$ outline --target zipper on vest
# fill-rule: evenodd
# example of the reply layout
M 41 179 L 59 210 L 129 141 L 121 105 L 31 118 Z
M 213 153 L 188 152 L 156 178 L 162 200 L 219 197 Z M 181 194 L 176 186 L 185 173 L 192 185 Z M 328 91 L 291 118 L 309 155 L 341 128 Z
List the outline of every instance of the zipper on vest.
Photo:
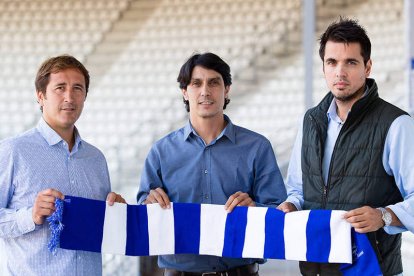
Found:
M 326 208 L 327 200 L 330 188 L 331 177 L 334 158 L 336 152 L 338 141 L 339 141 L 344 130 L 347 122 L 349 120 L 346 120 L 343 125 L 339 133 L 335 142 L 329 166 L 328 173 L 328 177 L 326 185 L 324 185 L 324 194 L 322 204 L 323 209 L 325 209 Z M 348 115 L 349 116 L 350 112 Z
M 323 189 L 323 194 L 322 198 L 323 208 L 327 207 L 326 206 L 327 196 L 327 191 L 328 193 L 327 188 L 324 184 Z

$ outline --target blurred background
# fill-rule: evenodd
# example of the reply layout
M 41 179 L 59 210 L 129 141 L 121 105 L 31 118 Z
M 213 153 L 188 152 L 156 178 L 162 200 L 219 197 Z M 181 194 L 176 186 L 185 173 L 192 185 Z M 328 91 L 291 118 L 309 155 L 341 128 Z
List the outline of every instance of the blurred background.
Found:
M 168 0 L 0 0 L 0 126 L 0 140 L 35 126 L 41 115 L 35 97 L 34 78 L 40 63 L 48 57 L 66 53 L 76 56 L 91 72 L 91 86 L 83 114 L 77 125 L 83 138 L 103 151 L 108 161 L 113 190 L 123 195 L 130 204 L 134 204 L 144 160 L 153 142 L 185 124 L 187 117 L 176 78 L 182 64 L 195 52 L 214 52 L 223 58 L 232 68 L 233 83 L 230 96 L 231 102 L 225 111 L 234 123 L 261 133 L 271 140 L 280 167 L 285 177 L 291 150 L 299 122 L 306 108 L 317 103 L 328 91 L 323 78 L 321 62 L 318 53 L 318 37 L 330 23 L 341 15 L 356 19 L 365 27 L 372 42 L 373 76 L 377 81 L 381 97 L 408 111 L 412 111 L 407 83 L 407 66 L 409 59 L 407 45 L 410 0 Z M 153 258 L 142 258 L 104 255 L 104 275 L 156 275 Z M 297 262 L 271 260 L 261 267 L 261 275 L 298 275 Z M 414 239 L 412 233 L 405 233 L 403 245 L 404 275 L 414 275 Z M 305 64 L 312 69 L 313 75 L 305 70 Z

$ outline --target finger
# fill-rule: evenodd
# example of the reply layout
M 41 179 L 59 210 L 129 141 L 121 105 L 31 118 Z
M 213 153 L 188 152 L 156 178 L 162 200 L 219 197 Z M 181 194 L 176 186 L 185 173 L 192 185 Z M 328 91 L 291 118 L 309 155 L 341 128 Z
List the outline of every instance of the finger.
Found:
M 41 195 L 46 196 L 50 196 L 54 198 L 58 198 L 62 200 L 64 199 L 64 195 L 59 191 L 55 189 L 50 188 L 45 190 L 44 190 L 39 193 Z
M 55 206 L 54 202 L 50 202 L 40 201 L 39 203 L 38 201 L 36 205 L 35 203 L 35 207 L 39 209 L 47 209 L 55 211 L 54 210 L 56 209 Z
M 257 205 L 255 203 L 248 193 L 242 193 L 238 196 L 239 204 L 236 206 L 253 206 Z
M 368 227 L 358 227 L 360 228 L 355 228 L 355 231 L 359 233 L 366 233 L 374 231 L 375 230 L 373 230 Z
M 159 194 L 162 198 L 163 202 L 164 202 L 166 207 L 169 208 L 171 208 L 170 204 L 170 200 L 168 196 L 165 191 L 161 188 L 158 188 L 156 189 Z
M 345 218 L 347 222 L 352 223 L 350 224 L 358 222 L 360 219 L 359 220 L 357 216 L 349 216 Z
M 33 206 L 32 215 L 35 216 L 42 216 L 49 215 L 54 212 L 56 208 L 55 207 L 54 203 L 45 202 L 41 201 L 36 201 Z
M 359 221 L 361 222 L 357 222 L 351 223 L 351 226 L 355 228 L 364 228 L 369 226 L 369 223 L 366 221 Z
M 225 209 L 227 210 L 233 202 L 233 201 L 243 192 L 239 191 L 230 196 L 225 204 Z
M 351 210 L 346 213 L 345 212 L 344 218 L 347 218 L 353 216 L 358 216 L 366 214 L 371 212 L 375 209 L 368 206 L 365 206 Z
M 148 204 L 152 204 L 152 202 L 149 194 L 147 197 L 143 202 L 143 204 L 146 204 L 144 205 Z
M 245 199 L 240 199 L 240 198 L 239 196 L 239 200 L 241 200 L 239 204 L 236 206 L 250 206 L 253 201 L 250 197 L 244 198 Z
M 232 212 L 235 207 L 239 204 L 239 199 L 237 198 L 235 198 L 227 207 L 226 209 L 228 213 Z
M 285 213 L 288 213 L 292 211 L 290 207 L 290 203 L 286 202 L 283 203 L 278 206 L 277 207 L 278 210 L 280 210 Z
M 44 223 L 45 216 L 46 217 L 52 215 L 52 213 L 55 211 L 47 208 L 33 208 L 32 214 L 32 218 L 35 224 L 40 225 Z
M 149 198 L 151 203 L 158 203 L 163 209 L 166 208 L 166 204 L 163 199 L 163 198 L 159 192 L 155 190 L 151 190 L 150 192 L 150 196 Z
M 283 207 L 285 206 L 283 206 L 280 205 L 276 207 L 276 209 L 284 212 L 287 212 L 285 210 L 287 209 Z
M 127 203 L 125 199 L 119 194 L 117 194 L 116 201 L 116 202 L 121 203 L 127 204 L 125 203 Z
M 366 214 L 367 213 L 360 211 L 362 210 L 355 210 L 357 209 L 350 211 L 346 213 L 345 212 L 344 218 L 347 219 L 347 220 L 352 218 L 353 219 L 359 219 L 359 220 L 365 216 Z
M 144 204 L 151 204 L 158 203 L 157 199 L 154 196 L 154 191 L 150 191 L 150 195 L 149 193 L 148 195 L 144 202 L 146 203 Z
M 36 210 L 35 215 L 38 216 L 49 216 L 53 214 L 54 210 L 46 208 L 40 208 Z
M 151 190 L 151 193 L 153 197 L 154 200 L 155 198 L 155 202 L 152 200 L 153 203 L 159 203 L 160 205 L 163 209 L 168 208 L 170 208 L 170 201 L 168 196 L 164 191 L 162 188 L 156 188 L 155 190 Z
M 117 194 L 113 192 L 110 192 L 107 196 L 106 200 L 109 206 L 115 205 L 114 204 L 114 203 L 116 200 Z
M 364 213 L 362 211 L 361 213 L 361 208 L 359 208 L 351 210 L 346 213 L 345 213 L 344 217 L 346 218 L 351 217 L 358 216 Z
M 54 205 L 54 204 L 56 200 L 56 198 L 55 197 L 50 195 L 46 195 L 38 194 L 38 195 L 35 200 L 35 204 L 37 201 L 38 203 L 43 202 L 50 203 Z

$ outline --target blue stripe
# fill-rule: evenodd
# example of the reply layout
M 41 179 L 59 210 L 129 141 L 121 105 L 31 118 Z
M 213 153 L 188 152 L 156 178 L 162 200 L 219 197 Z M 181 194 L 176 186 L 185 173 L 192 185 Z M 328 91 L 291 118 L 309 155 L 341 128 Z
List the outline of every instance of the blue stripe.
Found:
M 411 70 L 414 70 L 414 58 L 412 58 L 411 61 Z
M 175 254 L 199 254 L 200 236 L 200 224 L 201 204 L 192 204 L 174 203 L 173 207 L 174 217 L 175 244 Z
M 223 253 L 222 255 L 224 256 L 236 258 L 241 258 L 243 249 L 247 222 L 247 214 L 248 208 L 244 206 L 236 207 L 232 212 L 227 215 L 226 221 L 224 242 Z
M 265 237 L 264 254 L 264 258 L 285 259 L 285 251 L 284 234 L 285 214 L 281 211 L 274 208 L 268 208 L 265 218 Z
M 62 248 L 76 250 L 82 250 L 96 252 L 100 252 L 102 244 L 106 201 L 102 201 L 86 199 L 77 197 L 65 196 L 64 205 L 64 210 L 62 220 L 64 227 L 60 237 L 60 247 Z
M 130 256 L 149 255 L 149 243 L 148 222 L 147 205 L 127 205 L 127 231 L 126 246 L 126 250 L 125 254 Z
M 310 211 L 306 229 L 307 247 L 307 251 L 306 255 L 307 261 L 314 262 L 319 262 L 328 263 L 329 257 L 331 246 L 330 221 L 331 214 L 331 210 L 313 210 Z

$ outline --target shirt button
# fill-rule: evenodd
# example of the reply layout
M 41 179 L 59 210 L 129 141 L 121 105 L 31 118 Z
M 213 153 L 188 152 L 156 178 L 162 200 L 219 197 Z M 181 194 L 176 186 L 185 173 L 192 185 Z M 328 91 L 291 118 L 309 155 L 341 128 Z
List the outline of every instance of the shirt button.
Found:
M 210 197 L 207 195 L 206 194 L 205 199 L 208 199 Z
M 72 185 L 74 182 L 72 179 L 71 181 Z
M 206 170 L 203 172 L 206 174 L 209 172 Z

